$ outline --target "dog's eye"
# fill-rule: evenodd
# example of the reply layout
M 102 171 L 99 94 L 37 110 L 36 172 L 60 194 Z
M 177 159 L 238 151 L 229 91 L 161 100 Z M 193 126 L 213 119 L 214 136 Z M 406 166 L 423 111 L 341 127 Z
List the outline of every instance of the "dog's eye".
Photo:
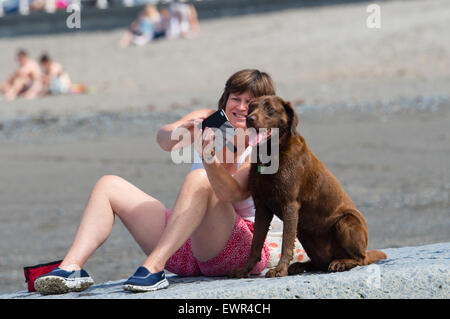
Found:
M 264 105 L 264 108 L 266 116 L 272 116 L 274 113 L 274 109 L 269 105 Z

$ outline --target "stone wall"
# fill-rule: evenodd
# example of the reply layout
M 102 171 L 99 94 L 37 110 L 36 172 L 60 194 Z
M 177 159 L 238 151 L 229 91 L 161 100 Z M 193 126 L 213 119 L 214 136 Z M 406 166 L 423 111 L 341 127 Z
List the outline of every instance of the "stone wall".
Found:
M 136 294 L 123 290 L 122 283 L 127 279 L 104 283 L 97 283 L 82 293 L 70 293 L 63 295 L 43 296 L 38 293 L 29 293 L 25 291 L 9 294 L 0 295 L 0 299 L 73 298 L 91 299 L 114 298 L 145 299 L 162 298 L 183 300 L 188 299 L 249 299 L 294 298 L 305 299 L 313 298 L 326 299 L 333 298 L 358 299 L 371 298 L 375 299 L 394 298 L 406 299 L 415 298 L 435 298 L 446 299 L 450 297 L 450 242 L 413 247 L 382 249 L 387 255 L 387 259 L 368 266 L 352 268 L 352 270 L 338 273 L 330 273 L 318 272 L 280 278 L 265 278 L 261 276 L 244 279 L 229 279 L 225 277 L 180 277 L 168 274 L 169 288 L 152 292 Z M 96 274 L 91 274 L 94 279 Z

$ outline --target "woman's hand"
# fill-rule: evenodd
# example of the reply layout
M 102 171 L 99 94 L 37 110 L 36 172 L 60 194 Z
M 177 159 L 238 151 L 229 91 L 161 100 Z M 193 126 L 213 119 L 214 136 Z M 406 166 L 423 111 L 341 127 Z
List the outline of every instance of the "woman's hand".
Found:
M 201 154 L 203 161 L 203 165 L 206 171 L 208 178 L 216 196 L 222 201 L 232 203 L 244 200 L 250 196 L 248 189 L 248 180 L 250 168 L 250 163 L 243 163 L 240 168 L 232 175 L 230 173 L 221 163 L 220 159 L 223 154 L 220 153 L 215 156 L 214 143 L 214 131 L 210 128 L 206 128 L 195 141 L 196 151 Z
M 211 163 L 215 155 L 214 142 L 214 133 L 211 128 L 207 127 L 203 130 L 199 128 L 197 122 L 194 131 L 194 146 L 195 150 L 199 153 L 203 161 L 207 163 Z
M 192 144 L 194 140 L 195 128 L 207 117 L 203 116 L 197 117 L 185 118 L 171 124 L 166 125 L 161 128 L 158 132 L 157 137 L 157 142 L 160 144 L 161 148 L 167 151 L 172 151 L 176 149 L 182 148 Z
M 173 130 L 171 134 L 171 139 L 177 142 L 173 147 L 173 149 L 177 149 L 185 147 L 192 144 L 196 142 L 196 137 L 199 133 L 201 131 L 200 126 L 205 117 L 198 117 L 185 121 Z
M 213 109 L 201 109 L 189 113 L 182 118 L 172 123 L 165 125 L 159 129 L 156 139 L 161 148 L 166 151 L 172 151 L 172 150 L 190 145 L 194 140 L 195 128 L 198 121 L 198 125 L 206 118 L 216 111 Z
M 182 129 L 188 130 L 190 132 L 191 136 L 194 136 L 195 130 L 196 128 L 200 128 L 199 127 L 202 122 L 206 117 L 195 117 L 197 118 L 190 119 L 184 122 L 175 129 L 175 130 Z

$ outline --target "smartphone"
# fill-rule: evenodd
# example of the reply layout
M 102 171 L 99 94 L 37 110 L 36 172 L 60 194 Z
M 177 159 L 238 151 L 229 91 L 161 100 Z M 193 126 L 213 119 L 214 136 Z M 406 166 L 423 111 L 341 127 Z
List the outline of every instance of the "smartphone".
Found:
M 223 109 L 219 109 L 219 110 L 213 113 L 201 123 L 202 131 L 207 127 L 212 128 L 215 134 L 219 129 L 222 137 L 222 139 L 215 139 L 214 144 L 214 148 L 219 151 L 225 144 L 231 151 L 235 152 L 237 151 L 232 139 L 236 133 L 234 128 L 229 121 L 225 112 Z
M 219 110 L 215 112 L 212 114 L 201 123 L 202 125 L 202 131 L 203 129 L 204 131 L 205 127 L 215 128 L 219 128 L 224 124 L 232 128 L 232 127 L 228 120 L 227 116 L 224 110 L 223 109 L 219 109 Z

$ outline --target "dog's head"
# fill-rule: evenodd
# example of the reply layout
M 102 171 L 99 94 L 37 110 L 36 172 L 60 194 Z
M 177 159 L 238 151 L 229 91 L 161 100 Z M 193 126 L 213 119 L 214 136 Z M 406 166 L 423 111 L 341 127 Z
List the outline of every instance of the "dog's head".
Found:
M 279 97 L 274 95 L 263 96 L 253 99 L 249 104 L 248 114 L 246 120 L 246 124 L 248 128 L 254 128 L 258 133 L 262 129 L 266 129 L 266 136 L 257 136 L 257 143 L 264 139 L 269 137 L 272 128 L 278 128 L 279 130 L 280 138 L 299 135 L 296 129 L 299 121 L 297 114 L 289 102 L 285 101 Z

